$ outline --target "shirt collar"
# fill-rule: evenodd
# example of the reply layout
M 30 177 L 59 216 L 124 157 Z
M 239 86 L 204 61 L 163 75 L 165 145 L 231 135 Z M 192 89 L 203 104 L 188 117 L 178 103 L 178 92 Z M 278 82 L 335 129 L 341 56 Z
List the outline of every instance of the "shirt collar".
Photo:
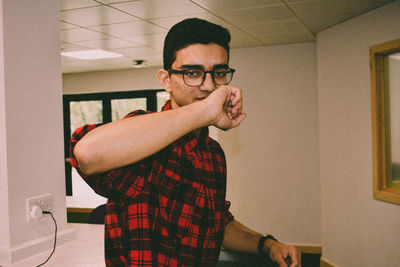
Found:
M 172 108 L 171 101 L 169 100 L 168 99 L 162 108 L 162 111 L 171 110 Z

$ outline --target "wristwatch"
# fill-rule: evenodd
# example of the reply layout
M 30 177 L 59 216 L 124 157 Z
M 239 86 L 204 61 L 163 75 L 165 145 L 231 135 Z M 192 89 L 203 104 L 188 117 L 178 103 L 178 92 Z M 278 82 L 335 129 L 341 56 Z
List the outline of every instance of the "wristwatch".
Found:
M 264 244 L 266 240 L 271 239 L 277 242 L 279 241 L 273 236 L 271 235 L 267 235 L 262 237 L 261 237 L 258 243 L 258 252 L 261 254 L 265 253 L 263 247 L 264 249 Z

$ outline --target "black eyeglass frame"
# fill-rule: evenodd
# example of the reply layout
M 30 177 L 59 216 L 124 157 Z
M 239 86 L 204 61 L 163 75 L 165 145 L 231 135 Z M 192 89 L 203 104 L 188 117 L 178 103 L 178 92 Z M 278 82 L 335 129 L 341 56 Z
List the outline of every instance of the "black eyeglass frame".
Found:
M 236 70 L 232 68 L 220 68 L 222 69 L 217 69 L 208 71 L 200 70 L 204 72 L 201 83 L 197 85 L 191 85 L 187 84 L 186 79 L 185 81 L 184 75 L 188 72 L 193 71 L 193 69 L 178 70 L 174 69 L 169 69 L 168 71 L 170 75 L 172 73 L 177 74 L 181 74 L 184 82 L 187 86 L 194 87 L 200 86 L 204 83 L 207 73 L 210 73 L 214 84 L 219 85 L 227 85 L 231 82 L 233 78 L 233 74 L 234 74 Z M 231 73 L 232 74 L 230 80 L 225 83 L 221 84 L 217 83 L 215 80 L 214 75 L 216 71 L 221 71 L 219 70 L 223 69 L 227 71 L 227 73 Z

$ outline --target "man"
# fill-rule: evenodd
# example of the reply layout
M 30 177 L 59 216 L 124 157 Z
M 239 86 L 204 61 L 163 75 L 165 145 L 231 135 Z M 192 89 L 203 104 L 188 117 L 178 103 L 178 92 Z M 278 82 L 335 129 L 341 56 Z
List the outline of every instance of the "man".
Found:
M 287 265 L 285 260 L 291 260 L 290 266 L 300 266 L 300 254 L 295 247 L 283 244 L 270 235 L 264 237 L 235 220 L 229 210 L 229 202 L 225 201 L 226 179 L 226 166 L 224 153 L 217 142 L 208 137 L 208 126 L 212 125 L 226 131 L 238 126 L 246 117 L 242 112 L 242 94 L 240 89 L 228 85 L 235 71 L 228 66 L 230 33 L 220 26 L 198 19 L 187 19 L 173 26 L 167 35 L 164 46 L 164 68 L 158 72 L 157 76 L 164 89 L 171 95 L 162 112 L 154 113 L 136 110 L 122 120 L 103 125 L 87 125 L 75 131 L 71 144 L 71 162 L 89 185 L 98 193 L 108 198 L 105 226 L 105 253 L 107 266 L 216 266 L 221 246 L 228 249 L 253 253 L 266 253 L 282 267 Z

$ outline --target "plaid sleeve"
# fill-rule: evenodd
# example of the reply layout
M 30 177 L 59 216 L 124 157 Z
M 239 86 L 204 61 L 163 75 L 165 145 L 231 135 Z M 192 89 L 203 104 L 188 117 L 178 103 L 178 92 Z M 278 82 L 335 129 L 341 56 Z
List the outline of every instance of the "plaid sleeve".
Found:
M 76 145 L 87 133 L 104 124 L 89 124 L 75 130 L 70 141 L 70 160 L 71 164 L 90 187 L 98 194 L 110 199 L 120 199 L 124 197 L 132 198 L 136 196 L 140 191 L 144 184 L 144 180 L 148 173 L 148 169 L 144 163 L 144 161 L 109 171 L 104 173 L 88 176 L 82 173 L 79 167 L 79 164 L 74 154 L 74 149 Z M 140 111 L 134 111 L 128 114 L 125 118 L 150 113 L 146 111 L 138 110 Z

